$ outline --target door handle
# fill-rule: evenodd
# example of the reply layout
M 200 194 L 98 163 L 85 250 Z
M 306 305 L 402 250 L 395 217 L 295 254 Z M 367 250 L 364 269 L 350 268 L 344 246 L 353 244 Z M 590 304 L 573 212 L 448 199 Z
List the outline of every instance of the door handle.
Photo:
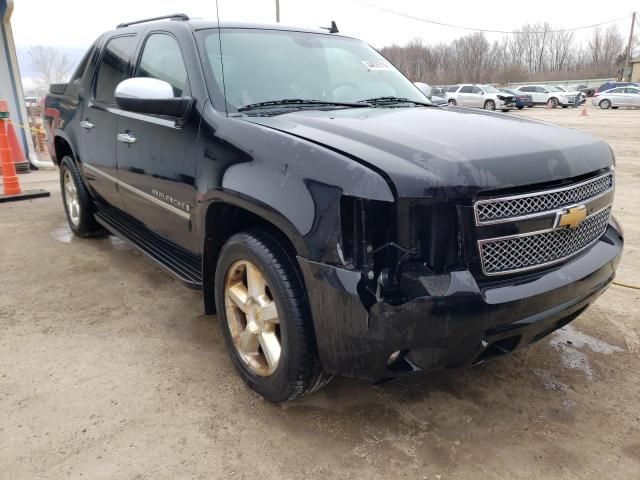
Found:
M 88 130 L 94 128 L 94 124 L 90 123 L 91 122 L 84 120 L 86 121 L 81 121 L 80 124 L 81 127 Z
M 117 140 L 124 143 L 131 144 L 136 143 L 137 139 L 132 135 L 127 133 L 120 133 L 118 134 L 117 135 Z

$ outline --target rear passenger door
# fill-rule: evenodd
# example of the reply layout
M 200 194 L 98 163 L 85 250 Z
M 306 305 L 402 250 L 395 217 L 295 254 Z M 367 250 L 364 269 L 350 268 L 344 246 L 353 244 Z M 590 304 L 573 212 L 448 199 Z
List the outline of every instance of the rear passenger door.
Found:
M 118 83 L 128 77 L 130 72 L 130 60 L 137 45 L 137 37 L 133 35 L 123 35 L 108 39 L 103 49 L 92 83 L 92 88 L 83 107 L 80 125 L 81 131 L 82 168 L 90 188 L 109 205 L 124 209 L 117 183 L 116 145 L 117 114 L 115 110 L 114 91 Z
M 123 199 L 128 213 L 162 236 L 187 249 L 196 252 L 196 242 L 191 220 L 195 202 L 195 175 L 197 140 L 199 116 L 193 112 L 184 125 L 176 125 L 176 118 L 120 111 L 117 128 L 120 140 L 124 134 L 127 142 L 117 141 L 118 171 Z M 152 31 L 146 36 L 133 77 L 148 77 L 167 81 L 173 88 L 176 97 L 191 95 L 189 80 L 180 44 L 172 34 L 162 31 Z
M 549 92 L 544 88 L 539 86 L 536 86 L 532 88 L 534 89 L 532 93 L 534 102 L 543 104 L 547 102 L 549 96 Z

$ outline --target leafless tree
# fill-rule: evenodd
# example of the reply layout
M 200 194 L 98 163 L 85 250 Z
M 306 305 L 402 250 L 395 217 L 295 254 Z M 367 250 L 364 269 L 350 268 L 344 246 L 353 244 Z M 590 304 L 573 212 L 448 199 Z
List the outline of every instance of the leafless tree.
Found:
M 30 48 L 29 53 L 31 59 L 32 65 L 37 72 L 38 77 L 35 81 L 42 87 L 47 88 L 52 83 L 60 83 L 67 80 L 73 67 L 72 63 L 66 55 L 58 49 L 48 46 L 37 45 Z
M 481 82 L 504 83 L 526 80 L 547 80 L 588 77 L 613 77 L 624 64 L 625 42 L 617 27 L 613 25 L 604 30 L 595 28 L 584 46 L 576 43 L 573 32 L 561 31 L 545 23 L 524 24 L 512 34 L 490 44 L 484 34 L 477 32 L 458 38 L 447 44 L 428 45 L 420 39 L 413 40 L 404 46 L 396 45 L 382 48 L 381 52 L 413 81 L 422 81 L 434 84 L 444 84 L 464 82 Z

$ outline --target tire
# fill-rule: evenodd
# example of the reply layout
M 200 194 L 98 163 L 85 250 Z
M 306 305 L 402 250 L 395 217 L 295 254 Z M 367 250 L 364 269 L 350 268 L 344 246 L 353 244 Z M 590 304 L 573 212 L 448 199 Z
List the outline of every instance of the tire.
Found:
M 500 111 L 505 112 L 509 112 L 509 109 L 503 109 Z
M 611 101 L 606 99 L 604 99 L 599 102 L 600 109 L 609 109 L 611 106 Z
M 552 97 L 547 102 L 547 104 L 549 107 L 554 109 L 558 107 L 559 103 L 557 99 Z
M 80 175 L 74 160 L 69 156 L 65 156 L 60 163 L 60 183 L 64 209 L 69 226 L 73 233 L 78 236 L 84 238 L 97 236 L 105 234 L 105 230 L 94 219 L 95 207 L 92 199 Z
M 519 110 L 521 110 L 525 107 L 523 106 L 517 106 L 518 111 Z
M 448 104 L 450 107 L 454 107 L 458 105 L 457 104 L 456 100 L 452 99 L 450 99 L 449 101 L 448 99 Z
M 215 274 L 215 298 L 219 321 L 228 351 L 235 367 L 243 380 L 250 388 L 270 402 L 280 402 L 293 400 L 324 386 L 333 377 L 322 372 L 317 353 L 313 328 L 306 293 L 294 254 L 290 253 L 279 236 L 258 229 L 233 235 L 226 243 L 221 250 Z M 278 343 L 278 348 L 274 347 L 274 338 Z
M 496 109 L 496 105 L 495 101 L 491 100 L 487 100 L 485 103 L 483 108 L 486 110 L 495 111 Z
M 568 105 L 562 105 L 563 110 L 564 109 L 568 108 Z

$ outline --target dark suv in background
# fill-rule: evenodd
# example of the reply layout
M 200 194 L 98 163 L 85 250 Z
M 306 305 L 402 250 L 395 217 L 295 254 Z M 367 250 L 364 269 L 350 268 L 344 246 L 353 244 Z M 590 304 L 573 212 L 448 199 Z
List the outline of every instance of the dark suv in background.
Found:
M 271 401 L 290 400 L 320 387 L 336 374 L 379 381 L 411 373 L 476 364 L 533 343 L 577 317 L 609 286 L 622 252 L 622 233 L 611 214 L 614 191 L 614 156 L 608 144 L 574 130 L 478 110 L 433 107 L 417 88 L 365 42 L 337 33 L 273 25 L 210 22 L 176 14 L 165 20 L 129 22 L 98 37 L 68 84 L 52 85 L 46 99 L 46 123 L 50 152 L 60 170 L 63 203 L 71 230 L 83 238 L 109 231 L 125 239 L 185 283 L 204 292 L 204 312 L 217 315 L 232 361 L 246 384 Z

